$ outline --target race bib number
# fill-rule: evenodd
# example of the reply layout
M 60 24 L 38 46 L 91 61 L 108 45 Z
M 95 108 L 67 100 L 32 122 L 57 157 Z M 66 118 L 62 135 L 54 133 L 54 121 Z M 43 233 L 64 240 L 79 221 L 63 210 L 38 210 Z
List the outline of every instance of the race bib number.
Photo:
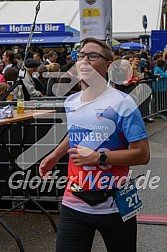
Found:
M 121 216 L 124 222 L 133 217 L 143 208 L 142 206 L 142 202 L 139 196 L 137 189 L 135 185 L 135 184 L 130 183 L 132 184 L 130 184 L 122 189 L 118 190 L 116 193 L 115 202 L 119 210 Z

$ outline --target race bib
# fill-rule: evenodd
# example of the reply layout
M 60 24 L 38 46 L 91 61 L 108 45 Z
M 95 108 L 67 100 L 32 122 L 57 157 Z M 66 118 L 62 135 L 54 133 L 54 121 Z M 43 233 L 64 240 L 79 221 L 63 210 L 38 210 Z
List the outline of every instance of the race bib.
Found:
M 133 217 L 143 208 L 142 206 L 142 202 L 140 198 L 136 187 L 134 183 L 130 183 L 129 185 L 120 190 L 116 191 L 115 196 L 115 202 L 119 210 L 121 216 L 124 222 Z

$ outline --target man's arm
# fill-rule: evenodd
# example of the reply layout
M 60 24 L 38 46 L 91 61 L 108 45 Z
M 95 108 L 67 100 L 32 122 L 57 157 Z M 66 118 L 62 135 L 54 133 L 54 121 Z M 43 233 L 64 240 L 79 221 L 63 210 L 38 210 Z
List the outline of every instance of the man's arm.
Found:
M 48 171 L 51 171 L 58 162 L 61 157 L 65 155 L 70 147 L 68 139 L 68 137 L 67 135 L 64 139 L 53 152 L 44 158 L 41 162 L 39 168 L 39 173 L 41 177 L 44 177 Z
M 109 164 L 117 166 L 127 166 L 144 165 L 148 163 L 150 158 L 150 154 L 148 140 L 146 139 L 142 139 L 144 140 L 137 141 L 129 144 L 129 149 L 106 152 L 107 156 L 107 164 Z M 70 157 L 77 166 L 93 165 L 97 165 L 100 163 L 98 159 L 100 153 L 81 146 L 76 146 L 76 148 L 72 148 L 67 152 L 71 153 Z

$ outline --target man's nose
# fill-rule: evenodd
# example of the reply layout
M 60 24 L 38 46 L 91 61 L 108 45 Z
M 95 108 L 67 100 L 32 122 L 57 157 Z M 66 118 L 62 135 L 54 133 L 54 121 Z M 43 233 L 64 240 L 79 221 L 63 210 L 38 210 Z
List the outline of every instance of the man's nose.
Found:
M 86 54 L 83 59 L 84 60 L 89 61 L 88 55 Z

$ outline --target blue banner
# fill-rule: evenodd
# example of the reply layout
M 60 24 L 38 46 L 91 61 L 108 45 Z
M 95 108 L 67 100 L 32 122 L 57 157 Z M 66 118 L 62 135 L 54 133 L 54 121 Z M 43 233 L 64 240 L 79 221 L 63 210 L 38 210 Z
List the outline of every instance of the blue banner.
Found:
M 32 28 L 32 24 L 9 24 L 7 25 L 0 25 L 0 34 L 5 33 L 15 34 L 22 33 L 20 34 L 25 34 L 30 32 Z M 65 30 L 65 24 L 63 23 L 48 23 L 46 24 L 37 24 L 36 23 L 34 32 L 37 33 L 43 33 L 47 32 L 51 33 L 56 32 L 64 32 Z

